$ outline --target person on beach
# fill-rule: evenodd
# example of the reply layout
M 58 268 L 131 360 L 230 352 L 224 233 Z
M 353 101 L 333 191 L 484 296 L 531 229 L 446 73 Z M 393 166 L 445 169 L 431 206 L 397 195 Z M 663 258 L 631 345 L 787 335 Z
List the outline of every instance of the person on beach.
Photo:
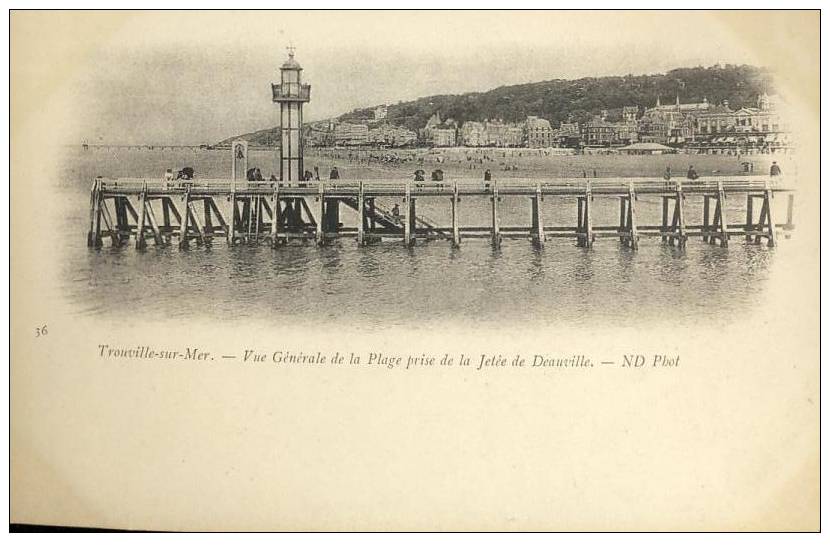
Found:
M 776 177 L 781 176 L 782 172 L 779 165 L 774 160 L 770 168 L 770 176 L 772 177 Z
M 331 170 L 329 178 L 331 180 L 336 180 L 340 178 L 339 172 L 337 167 L 335 165 Z
M 484 181 L 491 181 L 492 177 L 492 175 L 490 170 L 489 168 L 485 170 L 484 175 Z

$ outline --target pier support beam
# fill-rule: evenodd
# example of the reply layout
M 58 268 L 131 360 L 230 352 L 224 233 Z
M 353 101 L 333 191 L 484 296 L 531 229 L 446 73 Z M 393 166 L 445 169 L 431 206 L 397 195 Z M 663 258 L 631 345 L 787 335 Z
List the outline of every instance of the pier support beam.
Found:
M 497 181 L 496 183 L 494 180 L 491 191 L 492 215 L 492 230 L 491 235 L 492 245 L 496 248 L 500 248 L 501 242 L 499 210 L 498 205 L 501 200 L 499 194 Z
M 772 210 L 772 203 L 773 193 L 768 181 L 765 185 L 764 196 L 761 219 L 759 227 L 759 230 L 763 231 L 766 224 L 767 237 L 768 247 L 776 247 L 776 232 Z M 760 236 L 759 234 L 756 241 L 760 242 Z
M 163 235 L 159 226 L 150 200 L 145 198 L 146 208 L 146 216 L 153 234 L 154 241 L 156 245 L 164 245 Z
M 459 195 L 458 185 L 457 181 L 453 181 L 453 195 L 451 199 L 452 215 L 452 243 L 454 247 L 460 247 L 461 239 L 460 235 L 459 214 L 459 204 L 460 200 Z
M 531 198 L 532 206 L 532 221 L 531 240 L 534 245 L 542 247 L 547 239 L 544 231 L 544 226 L 541 213 L 541 203 L 543 199 L 541 188 L 541 183 L 537 183 L 536 186 L 535 195 Z
M 577 223 L 577 245 L 582 247 L 592 248 L 594 237 L 592 219 L 591 205 L 593 198 L 591 184 L 587 183 L 583 198 L 578 196 L 577 201 L 578 220 Z
M 705 243 L 709 243 L 710 241 L 711 226 L 710 223 L 710 196 L 704 193 L 703 200 L 703 211 L 702 234 L 702 238 Z
M 125 239 L 118 231 L 112 220 L 106 201 L 102 200 L 100 205 L 101 217 L 107 232 L 111 239 L 111 245 L 114 247 L 118 247 L 122 245 Z M 127 232 L 130 231 L 128 227 Z
M 411 186 L 408 181 L 405 185 L 404 208 L 404 245 L 408 247 L 413 245 L 414 239 L 412 235 L 413 219 L 415 213 L 414 204 L 414 200 L 411 195 Z
M 115 219 L 114 224 L 111 228 L 118 233 L 119 239 L 119 245 L 127 243 L 131 234 L 131 230 L 128 211 L 132 214 L 132 209 L 127 197 L 116 196 L 114 199 Z M 105 222 L 109 217 L 109 213 L 105 201 L 102 201 L 102 211 L 105 216 Z
M 633 183 L 629 183 L 629 188 L 627 200 L 628 205 L 627 212 L 627 244 L 632 250 L 637 250 L 639 240 L 636 213 L 636 194 Z
M 239 220 L 236 196 L 236 182 L 231 182 L 231 191 L 228 197 L 231 207 L 229 228 L 226 236 L 228 245 L 234 245 L 236 241 L 236 230 L 238 226 L 238 220 Z
M 718 181 L 718 190 L 716 198 L 716 203 L 712 225 L 714 233 L 710 236 L 710 243 L 714 243 L 714 239 L 719 239 L 721 247 L 727 248 L 729 239 L 725 214 L 726 206 L 726 198 L 722 182 Z
M 272 247 L 275 248 L 279 245 L 280 218 L 280 181 L 275 181 L 272 198 L 272 206 L 271 229 L 270 238 Z
M 366 216 L 365 215 L 365 200 L 363 184 L 361 180 L 358 185 L 358 219 L 357 242 L 359 246 L 365 245 Z
M 88 247 L 102 247 L 101 232 L 100 228 L 101 222 L 101 205 L 103 201 L 103 194 L 100 186 L 100 182 L 96 179 L 91 192 L 90 203 L 91 201 L 90 210 L 91 219 L 90 222 L 90 230 L 88 236 Z
M 675 203 L 671 229 L 672 236 L 668 240 L 670 245 L 676 245 L 681 249 L 685 249 L 687 238 L 686 232 L 684 208 L 685 198 L 682 188 L 682 183 L 678 182 L 676 185 Z
M 320 180 L 318 196 L 318 214 L 316 223 L 316 242 L 319 247 L 325 244 L 324 224 L 325 220 L 325 192 L 324 183 Z
M 188 246 L 188 231 L 190 207 L 189 196 L 189 185 L 182 197 L 182 205 L 179 236 L 179 249 L 186 249 Z
M 146 245 L 144 233 L 145 216 L 146 206 L 146 195 L 147 187 L 145 183 L 143 188 L 138 197 L 139 206 L 138 207 L 138 211 L 136 235 L 136 249 L 139 250 L 144 249 Z

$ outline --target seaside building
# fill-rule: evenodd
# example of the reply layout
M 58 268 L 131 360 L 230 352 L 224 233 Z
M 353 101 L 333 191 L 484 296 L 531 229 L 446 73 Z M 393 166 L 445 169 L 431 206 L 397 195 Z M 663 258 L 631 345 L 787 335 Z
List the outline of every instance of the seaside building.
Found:
M 663 144 L 681 145 L 694 137 L 694 123 L 696 116 L 710 111 L 714 106 L 710 105 L 706 97 L 700 103 L 681 103 L 678 95 L 674 105 L 662 105 L 658 96 L 655 107 L 647 109 L 639 122 L 639 139 L 645 142 L 653 142 Z
M 375 128 L 370 128 L 368 132 L 368 142 L 374 145 L 394 147 L 400 147 L 412 145 L 417 141 L 417 134 L 407 129 L 387 124 L 383 124 Z
M 442 127 L 434 128 L 432 130 L 432 137 L 431 142 L 436 147 L 453 147 L 457 145 L 457 128 L 453 125 L 442 125 Z
M 576 148 L 580 145 L 582 139 L 580 123 L 576 122 L 561 122 L 554 138 L 554 145 L 559 147 Z
M 501 120 L 488 120 L 484 122 L 485 145 L 496 147 L 518 147 L 522 145 L 524 138 L 524 130 L 521 126 L 512 124 L 505 123 Z
M 687 146 L 690 151 L 701 153 L 734 155 L 747 154 L 770 154 L 790 151 L 793 146 L 789 129 L 783 124 L 773 99 L 765 93 L 758 97 L 756 107 L 744 107 L 734 111 L 729 110 L 728 103 L 724 102 L 722 109 L 698 115 L 695 120 L 695 137 Z
M 528 116 L 525 123 L 526 133 L 526 143 L 528 147 L 535 148 L 545 148 L 553 146 L 554 132 L 550 123 L 548 120 L 535 116 Z
M 480 147 L 486 144 L 485 128 L 483 124 L 477 121 L 467 121 L 461 126 L 460 133 L 460 141 L 464 146 L 473 147 Z
M 368 125 L 360 123 L 338 122 L 334 129 L 334 143 L 338 146 L 353 146 L 364 145 L 369 142 L 369 136 Z
M 638 141 L 638 128 L 636 122 L 609 122 L 601 118 L 596 118 L 584 125 L 582 129 L 582 142 L 584 146 L 601 147 L 607 147 L 632 144 Z
M 376 107 L 373 111 L 373 116 L 375 121 L 379 121 L 387 118 L 388 113 L 388 109 L 386 105 L 382 105 Z
M 622 110 L 622 118 L 623 122 L 632 123 L 636 123 L 639 112 L 639 108 L 635 106 L 625 106 Z

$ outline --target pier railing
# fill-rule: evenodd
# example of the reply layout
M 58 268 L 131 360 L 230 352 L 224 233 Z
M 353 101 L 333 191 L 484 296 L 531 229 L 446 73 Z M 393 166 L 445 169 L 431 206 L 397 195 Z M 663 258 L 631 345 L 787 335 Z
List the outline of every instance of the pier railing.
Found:
M 748 242 L 775 245 L 778 230 L 788 237 L 793 229 L 794 188 L 781 178 L 759 176 L 715 177 L 695 179 L 617 178 L 537 178 L 482 180 L 472 179 L 421 182 L 408 179 L 299 181 L 236 181 L 225 179 L 176 180 L 132 178 L 97 178 L 91 191 L 89 246 L 101 245 L 103 236 L 110 236 L 114 245 L 122 245 L 133 236 L 140 249 L 150 237 L 160 246 L 177 237 L 180 247 L 224 237 L 231 244 L 264 240 L 276 246 L 292 240 L 313 240 L 319 244 L 351 235 L 362 245 L 391 237 L 410 245 L 418 239 L 450 239 L 457 247 L 463 237 L 489 237 L 497 247 L 503 237 L 524 237 L 541 246 L 549 237 L 571 237 L 581 246 L 590 247 L 597 238 L 616 237 L 626 246 L 637 249 L 640 236 L 660 236 L 663 242 L 683 248 L 691 235 L 727 247 L 730 236 L 743 235 Z M 577 217 L 574 225 L 545 225 L 541 205 L 545 198 L 577 200 Z M 524 197 L 530 200 L 530 226 L 502 225 L 499 203 L 506 197 Z M 489 198 L 490 224 L 486 226 L 461 225 L 461 199 L 473 196 Z M 452 224 L 444 228 L 417 213 L 416 200 L 428 197 L 449 199 Z M 595 225 L 593 202 L 619 201 L 618 225 Z M 637 202 L 643 196 L 663 201 L 660 221 L 647 220 L 655 215 L 638 213 Z M 776 194 L 786 196 L 786 222 L 777 224 L 773 201 Z M 357 212 L 358 226 L 345 227 L 340 218 L 341 205 Z M 736 197 L 745 215 L 745 223 L 727 222 L 727 197 L 734 217 Z M 700 219 L 691 221 L 687 201 L 691 196 L 703 200 Z M 398 198 L 404 209 L 395 211 L 381 201 Z

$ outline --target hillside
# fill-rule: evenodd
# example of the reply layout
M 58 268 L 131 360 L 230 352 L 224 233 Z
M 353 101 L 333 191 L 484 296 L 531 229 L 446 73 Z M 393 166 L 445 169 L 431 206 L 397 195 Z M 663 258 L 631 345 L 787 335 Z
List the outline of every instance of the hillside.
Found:
M 510 122 L 523 121 L 529 114 L 549 119 L 555 128 L 562 121 L 572 120 L 584 122 L 604 109 L 614 110 L 626 106 L 652 107 L 659 95 L 663 103 L 673 103 L 679 93 L 682 102 L 699 102 L 705 97 L 712 103 L 728 100 L 732 107 L 755 105 L 758 95 L 764 92 L 774 93 L 772 77 L 768 70 L 748 65 L 727 65 L 721 66 L 674 69 L 664 74 L 555 80 L 499 87 L 489 91 L 452 95 L 435 95 L 388 106 L 387 122 L 414 130 L 423 127 L 430 116 L 438 111 L 443 119 L 450 117 L 461 123 L 469 120 L 500 119 Z M 258 144 L 262 140 L 279 140 L 272 128 L 245 135 L 246 139 Z M 367 106 L 342 115 L 338 119 L 348 121 L 371 118 L 371 107 Z

